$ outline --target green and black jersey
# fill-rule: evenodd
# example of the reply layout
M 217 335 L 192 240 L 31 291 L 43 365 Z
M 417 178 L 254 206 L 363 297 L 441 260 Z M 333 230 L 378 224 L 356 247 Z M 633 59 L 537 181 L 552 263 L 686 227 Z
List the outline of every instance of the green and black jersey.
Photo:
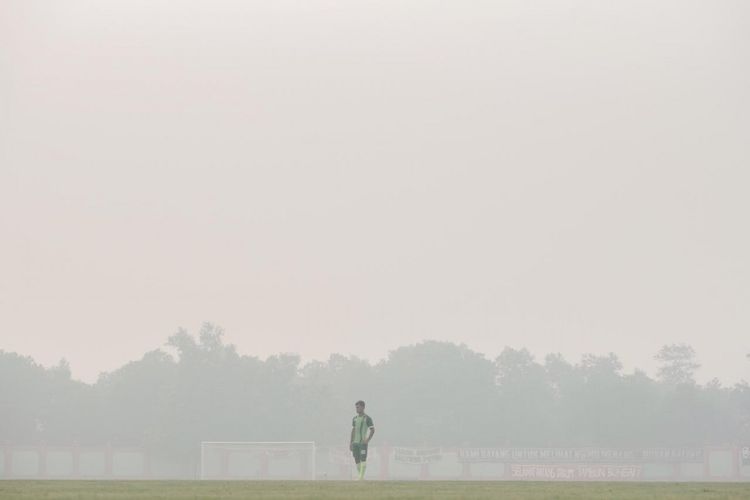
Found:
M 354 434 L 352 442 L 354 444 L 358 444 L 364 442 L 368 435 L 368 430 L 374 427 L 373 421 L 371 417 L 363 413 L 362 415 L 356 415 L 352 421 L 352 425 L 354 430 Z

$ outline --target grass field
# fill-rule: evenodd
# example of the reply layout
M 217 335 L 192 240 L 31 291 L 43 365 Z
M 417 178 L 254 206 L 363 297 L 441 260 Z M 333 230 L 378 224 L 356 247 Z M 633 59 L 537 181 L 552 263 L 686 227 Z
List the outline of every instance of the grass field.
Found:
M 589 483 L 513 482 L 457 482 L 435 481 L 405 482 L 359 482 L 321 481 L 316 482 L 284 481 L 224 482 L 220 481 L 35 481 L 8 480 L 0 482 L 0 499 L 191 499 L 239 499 L 244 498 L 277 499 L 494 499 L 744 499 L 750 499 L 750 483 Z

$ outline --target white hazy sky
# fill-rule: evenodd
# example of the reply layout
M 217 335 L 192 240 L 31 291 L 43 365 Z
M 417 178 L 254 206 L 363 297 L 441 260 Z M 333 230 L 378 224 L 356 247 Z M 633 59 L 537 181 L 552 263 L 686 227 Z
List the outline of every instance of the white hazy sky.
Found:
M 88 381 L 158 347 L 182 325 L 195 333 L 203 320 L 220 324 L 241 353 L 261 356 L 295 351 L 307 359 L 325 359 L 332 351 L 379 360 L 392 348 L 426 339 L 460 342 L 493 358 L 507 345 L 536 353 L 560 352 L 574 362 L 584 353 L 618 353 L 628 370 L 638 366 L 654 374 L 653 356 L 662 344 L 684 342 L 693 345 L 703 366 L 698 376 L 732 383 L 750 375 L 750 154 L 750 3 L 744 0 L 550 1 L 271 0 L 267 1 L 51 0 L 0 0 L 0 349 L 27 354 L 47 366 L 68 358 L 75 377 Z

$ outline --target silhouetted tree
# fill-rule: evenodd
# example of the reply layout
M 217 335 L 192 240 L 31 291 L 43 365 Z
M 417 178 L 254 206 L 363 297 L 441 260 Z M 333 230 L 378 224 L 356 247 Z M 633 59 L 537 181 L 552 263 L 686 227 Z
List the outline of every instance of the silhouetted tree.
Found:
M 695 351 L 691 346 L 684 344 L 672 344 L 663 346 L 659 351 L 655 357 L 661 364 L 658 370 L 658 378 L 665 383 L 674 385 L 683 384 L 690 384 L 694 383 L 694 373 L 701 366 L 695 359 Z
M 386 359 L 374 365 L 359 358 L 333 354 L 328 360 L 302 364 L 298 355 L 281 354 L 264 359 L 238 354 L 234 346 L 224 342 L 223 330 L 207 322 L 195 336 L 182 329 L 168 339 L 166 349 L 149 352 L 141 358 L 99 378 L 94 386 L 72 380 L 67 361 L 46 369 L 27 357 L 0 351 L 0 442 L 67 444 L 71 443 L 144 445 L 174 461 L 196 467 L 200 441 L 280 441 L 313 440 L 323 444 L 346 444 L 354 400 L 365 399 L 378 427 L 377 442 L 407 445 L 550 446 L 693 446 L 746 443 L 750 441 L 750 387 L 745 381 L 728 388 L 714 380 L 700 386 L 693 376 L 698 367 L 692 347 L 682 344 L 664 346 L 655 357 L 661 363 L 656 381 L 640 370 L 625 374 L 617 355 L 586 355 L 573 364 L 558 354 L 549 354 L 541 365 L 528 350 L 507 348 L 493 361 L 461 344 L 429 341 L 392 350 Z

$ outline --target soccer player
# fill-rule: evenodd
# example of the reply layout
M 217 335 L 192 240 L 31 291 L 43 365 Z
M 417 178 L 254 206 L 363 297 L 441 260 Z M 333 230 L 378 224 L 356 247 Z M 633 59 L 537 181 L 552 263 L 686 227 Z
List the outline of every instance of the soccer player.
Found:
M 350 442 L 350 446 L 358 471 L 360 481 L 364 478 L 366 467 L 368 444 L 374 434 L 375 430 L 372 418 L 364 413 L 365 403 L 361 400 L 355 403 L 355 408 L 357 415 L 353 416 Z

